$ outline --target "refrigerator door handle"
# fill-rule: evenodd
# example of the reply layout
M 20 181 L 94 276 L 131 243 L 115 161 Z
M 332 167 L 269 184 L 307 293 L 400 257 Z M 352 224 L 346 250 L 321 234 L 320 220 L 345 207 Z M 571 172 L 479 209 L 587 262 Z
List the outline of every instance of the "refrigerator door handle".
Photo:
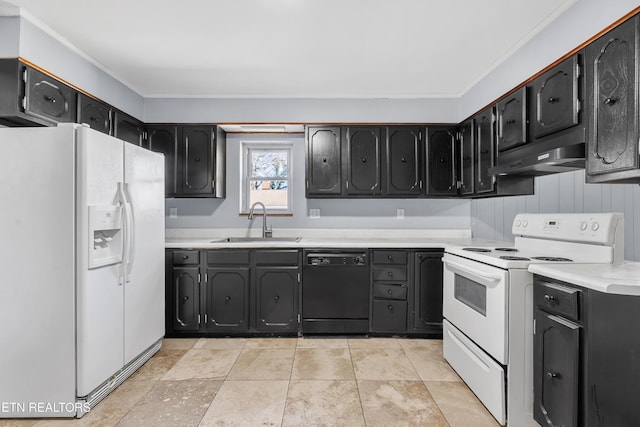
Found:
M 131 247 L 130 244 L 131 236 L 130 213 L 130 208 L 126 196 L 123 182 L 117 182 L 117 188 L 119 200 L 123 207 L 124 231 L 124 245 L 122 265 L 122 284 L 130 282 L 128 275 L 129 273 L 128 267 Z
M 124 183 L 123 190 L 125 197 L 125 211 L 127 211 L 127 233 L 128 237 L 127 244 L 127 257 L 125 266 L 126 276 L 126 282 L 130 282 L 130 277 L 135 259 L 135 220 L 134 211 L 132 205 L 132 199 L 128 183 Z

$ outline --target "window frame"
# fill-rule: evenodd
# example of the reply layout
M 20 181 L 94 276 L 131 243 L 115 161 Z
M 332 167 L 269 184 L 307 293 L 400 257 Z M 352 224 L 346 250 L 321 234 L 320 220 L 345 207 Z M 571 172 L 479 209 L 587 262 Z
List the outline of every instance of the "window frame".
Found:
M 288 158 L 287 170 L 288 174 L 287 178 L 273 178 L 273 180 L 287 181 L 287 208 L 283 209 L 279 209 L 271 207 L 266 207 L 268 213 L 271 214 L 293 215 L 293 209 L 292 205 L 293 199 L 293 142 L 285 141 L 258 141 L 253 140 L 249 141 L 240 141 L 240 206 L 239 208 L 240 214 L 248 214 L 250 210 L 250 191 L 249 184 L 252 179 L 249 175 L 250 167 L 250 154 L 252 150 L 271 151 L 286 151 Z

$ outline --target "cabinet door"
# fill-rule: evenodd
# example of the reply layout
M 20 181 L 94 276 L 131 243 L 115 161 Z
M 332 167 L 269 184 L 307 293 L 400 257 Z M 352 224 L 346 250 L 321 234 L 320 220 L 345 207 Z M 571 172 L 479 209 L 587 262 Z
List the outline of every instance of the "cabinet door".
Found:
M 457 180 L 455 154 L 456 154 L 456 129 L 448 127 L 447 128 L 427 127 L 426 152 L 427 157 L 426 184 L 426 191 L 427 195 L 457 195 Z
M 307 184 L 306 189 L 307 196 L 338 195 L 342 194 L 341 147 L 341 142 L 340 127 L 307 127 L 307 151 L 306 155 L 307 159 Z
M 343 153 L 347 162 L 346 193 L 350 195 L 375 195 L 381 193 L 381 128 L 375 127 L 349 127 L 344 129 L 345 150 Z
M 107 105 L 94 99 L 88 97 L 83 94 L 78 94 L 78 109 L 77 122 L 87 124 L 93 129 L 106 134 L 111 134 L 111 108 Z
M 117 138 L 141 147 L 142 144 L 144 127 L 142 122 L 120 111 L 114 111 L 113 115 L 114 117 L 113 123 L 114 123 L 113 135 Z
M 578 55 L 576 54 L 535 79 L 532 85 L 532 101 L 534 105 L 532 121 L 532 137 L 537 138 L 569 128 L 579 123 L 579 103 L 578 80 L 579 76 L 578 61 Z
M 178 154 L 178 174 L 179 178 L 177 184 L 179 193 L 186 196 L 193 195 L 207 195 L 213 193 L 213 182 L 215 163 L 215 145 L 213 129 L 211 126 L 182 126 Z
M 207 269 L 207 281 L 205 291 L 206 328 L 211 331 L 228 332 L 248 332 L 249 308 L 249 267 L 233 268 L 216 267 Z
M 459 132 L 460 171 L 459 194 L 462 195 L 472 195 L 474 192 L 474 182 L 475 178 L 474 171 L 474 123 L 473 119 L 461 125 Z
M 406 126 L 393 126 L 388 129 L 386 141 L 386 193 L 390 195 L 420 195 L 421 191 L 421 169 L 420 164 L 421 156 L 420 152 L 421 142 L 421 132 L 419 128 Z
M 255 329 L 262 332 L 296 332 L 298 328 L 298 285 L 298 267 L 256 267 L 255 271 L 256 319 Z
M 443 317 L 442 313 L 443 295 L 442 287 L 443 281 L 443 274 L 442 253 L 438 252 L 417 252 L 414 259 L 415 263 L 415 271 L 413 287 L 413 327 L 415 330 L 442 333 L 442 321 Z
M 24 108 L 26 114 L 42 119 L 47 123 L 74 122 L 76 115 L 76 92 L 72 89 L 53 78 L 46 75 L 30 67 L 26 67 L 24 76 L 25 82 L 25 99 Z
M 578 425 L 579 371 L 580 327 L 562 318 L 547 313 L 537 308 L 535 317 L 534 360 L 534 419 L 543 426 L 565 426 L 569 427 Z
M 495 176 L 489 174 L 489 169 L 495 165 L 495 117 L 492 107 L 475 116 L 475 122 L 476 130 L 475 135 L 476 139 L 475 168 L 475 193 L 484 193 L 493 191 L 495 187 Z
M 173 305 L 173 317 L 172 322 L 173 330 L 178 331 L 195 331 L 199 330 L 199 306 L 200 302 L 199 295 L 199 267 L 173 267 L 172 297 L 171 301 L 166 302 Z
M 497 150 L 501 152 L 527 143 L 527 126 L 526 87 L 523 87 L 497 103 Z
M 638 49 L 639 25 L 640 17 L 636 16 L 598 39 L 586 48 L 587 87 L 590 94 L 592 106 L 589 110 L 589 124 L 587 174 L 598 174 L 639 168 L 638 141 L 639 137 L 638 122 L 639 94 L 638 90 L 639 54 Z
M 153 151 L 164 154 L 165 158 L 165 196 L 172 197 L 176 195 L 176 165 L 178 136 L 177 133 L 177 126 L 152 126 L 148 127 L 147 148 Z
M 371 330 L 374 332 L 393 332 L 402 333 L 406 332 L 407 320 L 407 301 L 375 299 L 372 304 Z

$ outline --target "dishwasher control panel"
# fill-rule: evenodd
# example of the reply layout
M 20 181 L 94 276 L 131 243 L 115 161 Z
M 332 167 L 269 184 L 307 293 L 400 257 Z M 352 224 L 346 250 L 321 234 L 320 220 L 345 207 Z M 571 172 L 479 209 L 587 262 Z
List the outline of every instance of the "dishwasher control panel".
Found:
M 358 266 L 368 266 L 368 258 L 366 253 L 359 252 L 357 253 L 308 253 L 306 257 L 306 264 L 312 266 L 337 266 L 341 265 Z

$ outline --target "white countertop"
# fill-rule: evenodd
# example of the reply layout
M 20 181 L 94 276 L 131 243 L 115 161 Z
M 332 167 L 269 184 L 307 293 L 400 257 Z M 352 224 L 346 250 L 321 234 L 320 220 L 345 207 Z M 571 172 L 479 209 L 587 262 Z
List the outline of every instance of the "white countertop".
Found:
M 533 273 L 554 279 L 559 280 L 601 292 L 608 293 L 626 295 L 640 295 L 640 262 L 625 261 L 624 263 L 615 265 L 609 264 L 533 264 L 529 266 L 528 270 Z
M 190 229 L 167 229 L 165 243 L 166 248 L 218 249 L 223 248 L 446 248 L 452 246 L 499 246 L 512 244 L 482 239 L 472 239 L 469 230 L 395 230 L 391 229 L 371 230 L 282 229 L 274 230 L 274 237 L 303 237 L 297 242 L 268 241 L 236 242 L 221 242 L 216 240 L 227 237 L 247 237 L 247 230 L 219 229 L 200 230 Z M 250 236 L 256 237 L 254 229 Z

